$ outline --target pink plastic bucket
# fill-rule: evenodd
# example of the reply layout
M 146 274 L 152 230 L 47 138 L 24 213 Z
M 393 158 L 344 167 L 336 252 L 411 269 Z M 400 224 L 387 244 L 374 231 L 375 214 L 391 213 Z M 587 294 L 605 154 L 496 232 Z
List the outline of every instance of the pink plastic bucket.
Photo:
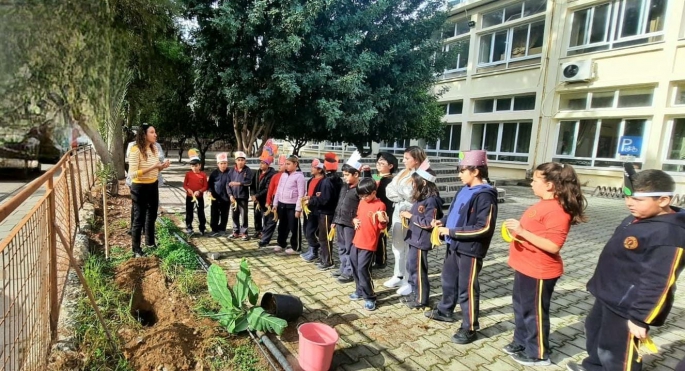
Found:
M 299 340 L 299 364 L 302 369 L 306 371 L 326 371 L 330 368 L 336 344 L 339 338 L 337 331 L 333 328 L 327 325 L 320 323 L 305 323 L 298 328 Z

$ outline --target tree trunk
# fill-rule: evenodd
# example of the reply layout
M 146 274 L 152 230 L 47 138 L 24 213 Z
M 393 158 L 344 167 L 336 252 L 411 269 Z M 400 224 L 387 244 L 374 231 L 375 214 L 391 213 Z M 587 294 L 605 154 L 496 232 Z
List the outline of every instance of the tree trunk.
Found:
M 179 150 L 178 148 L 179 158 L 178 163 L 181 163 L 182 161 L 182 157 L 184 149 L 184 144 L 187 138 L 184 135 L 178 142 Z M 204 156 L 205 155 L 201 154 L 202 163 L 202 167 L 204 167 Z
M 121 144 L 121 139 L 123 135 L 123 131 L 122 126 L 120 122 L 116 122 L 115 124 L 110 126 L 109 131 L 108 137 L 110 138 L 109 143 L 109 153 L 111 153 L 113 166 L 118 180 L 125 179 L 125 161 L 124 159 L 125 155 L 125 151 Z
M 372 149 L 366 150 L 365 152 L 364 147 L 364 142 L 359 142 L 361 143 L 352 143 L 357 149 L 363 158 L 367 157 L 373 153 Z
M 97 153 L 100 157 L 102 164 L 112 164 L 112 158 L 109 152 L 106 144 L 102 137 L 97 130 L 98 129 L 93 128 L 86 124 L 84 118 L 80 117 L 77 124 L 82 131 L 90 138 Z

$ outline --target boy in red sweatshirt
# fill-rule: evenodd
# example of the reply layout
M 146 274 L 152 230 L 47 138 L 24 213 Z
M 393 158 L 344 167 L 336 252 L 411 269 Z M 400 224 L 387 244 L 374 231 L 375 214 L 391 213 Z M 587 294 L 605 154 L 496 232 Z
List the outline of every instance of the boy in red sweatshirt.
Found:
M 193 234 L 193 226 L 192 228 L 194 206 L 197 205 L 197 209 L 200 235 L 204 235 L 206 222 L 204 210 L 204 204 L 203 195 L 208 189 L 208 183 L 207 176 L 204 172 L 200 170 L 201 164 L 200 158 L 195 155 L 190 157 L 190 161 L 191 171 L 188 171 L 185 175 L 183 187 L 186 192 L 186 216 L 185 220 L 186 226 L 186 232 L 189 236 Z
M 380 233 L 385 229 L 388 221 L 385 204 L 376 197 L 377 184 L 372 178 L 364 178 L 358 183 L 357 192 L 360 200 L 356 216 L 353 220 L 355 233 L 350 254 L 353 276 L 356 286 L 356 291 L 348 296 L 353 301 L 365 299 L 364 308 L 369 311 L 376 310 L 376 297 L 371 276 L 371 268 L 374 258 Z

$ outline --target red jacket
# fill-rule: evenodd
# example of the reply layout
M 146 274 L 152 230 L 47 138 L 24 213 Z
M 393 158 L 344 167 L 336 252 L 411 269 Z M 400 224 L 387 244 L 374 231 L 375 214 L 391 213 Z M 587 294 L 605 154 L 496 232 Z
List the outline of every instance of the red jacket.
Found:
M 208 191 L 208 184 L 207 175 L 203 172 L 195 173 L 192 171 L 188 171 L 185 175 L 183 187 L 186 191 L 187 195 L 192 196 L 196 190 L 200 192 L 200 197 L 202 197 L 204 192 Z
M 283 173 L 284 172 L 277 172 L 271 179 L 267 192 L 266 205 L 272 205 L 274 196 L 275 196 L 277 187 L 280 180 L 280 178 Z

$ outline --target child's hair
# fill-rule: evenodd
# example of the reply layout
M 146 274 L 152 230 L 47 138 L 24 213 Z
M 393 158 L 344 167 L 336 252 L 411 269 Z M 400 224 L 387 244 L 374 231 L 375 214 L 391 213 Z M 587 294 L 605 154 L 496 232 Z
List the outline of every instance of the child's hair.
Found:
M 393 155 L 388 152 L 379 152 L 377 155 L 377 161 L 381 159 L 385 160 L 388 164 L 393 166 L 390 170 L 390 174 L 395 174 L 398 170 L 398 163 L 397 159 Z
M 654 169 L 647 169 L 649 170 L 644 170 L 637 173 L 631 178 L 632 184 L 635 192 L 675 192 L 675 183 L 672 177 L 663 171 Z M 659 196 L 654 196 L 655 200 L 659 198 Z
M 584 212 L 587 206 L 587 200 L 583 194 L 577 174 L 571 165 L 554 162 L 547 162 L 536 167 L 536 171 L 539 171 L 545 180 L 554 184 L 554 193 L 565 211 L 572 216 L 571 224 L 577 224 L 588 220 Z
M 145 148 L 146 142 L 147 144 L 146 137 L 147 132 L 151 125 L 144 124 L 139 127 L 136 133 L 135 140 L 136 144 L 139 149 L 141 154 L 146 161 L 147 159 L 147 152 Z M 153 154 L 156 154 L 157 150 L 156 146 L 151 142 L 149 146 Z
M 410 146 L 410 147 L 405 148 L 404 153 L 409 153 L 412 158 L 419 164 L 423 163 L 423 162 L 426 158 L 427 157 L 425 151 L 421 148 L 417 146 Z
M 482 165 L 484 166 L 466 166 L 462 167 L 462 169 L 466 169 L 470 171 L 471 172 L 475 172 L 473 171 L 478 170 L 478 174 L 476 177 L 487 182 L 489 184 L 491 183 L 489 179 L 488 169 L 487 165 Z
M 429 197 L 434 196 L 439 196 L 439 191 L 436 184 L 425 179 L 415 172 L 411 177 L 414 185 L 412 197 L 413 201 L 421 201 Z M 427 169 L 426 172 L 432 175 L 436 175 L 432 169 Z
M 371 178 L 362 178 L 357 186 L 357 195 L 361 197 L 362 196 L 366 196 L 377 190 L 377 186 L 375 181 Z
M 345 172 L 347 172 L 353 175 L 359 173 L 359 170 L 348 164 L 344 164 L 342 167 L 342 171 Z
M 299 165 L 300 159 L 299 161 L 299 157 L 292 155 L 285 160 L 287 161 Z

